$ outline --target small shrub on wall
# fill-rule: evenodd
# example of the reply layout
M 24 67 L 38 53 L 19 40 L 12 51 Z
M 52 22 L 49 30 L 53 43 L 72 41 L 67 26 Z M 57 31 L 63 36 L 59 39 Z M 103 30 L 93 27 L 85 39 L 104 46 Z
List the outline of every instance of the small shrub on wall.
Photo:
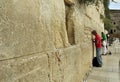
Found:
M 89 5 L 92 4 L 97 3 L 99 3 L 97 2 L 101 0 L 80 0 L 78 1 L 82 4 L 86 4 Z
M 110 19 L 106 17 L 104 17 L 104 16 L 100 14 L 100 18 L 103 20 L 105 29 L 108 30 L 109 30 L 115 27 L 112 23 Z

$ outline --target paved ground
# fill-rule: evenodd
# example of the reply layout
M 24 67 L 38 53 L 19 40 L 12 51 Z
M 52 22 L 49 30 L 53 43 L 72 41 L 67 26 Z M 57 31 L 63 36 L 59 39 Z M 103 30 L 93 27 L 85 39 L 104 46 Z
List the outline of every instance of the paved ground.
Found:
M 93 68 L 90 73 L 86 81 L 87 82 L 120 82 L 120 43 L 116 44 L 117 43 L 113 44 L 110 48 L 111 52 L 112 50 L 112 55 L 110 55 L 102 56 L 103 60 L 103 66 L 101 67 L 93 67 Z

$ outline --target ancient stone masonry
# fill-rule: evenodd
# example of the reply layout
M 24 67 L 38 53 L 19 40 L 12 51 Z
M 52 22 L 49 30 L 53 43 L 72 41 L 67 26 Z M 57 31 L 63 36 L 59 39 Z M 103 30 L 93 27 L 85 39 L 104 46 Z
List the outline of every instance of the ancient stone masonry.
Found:
M 103 9 L 104 9 L 102 3 L 101 3 L 99 7 L 94 5 L 88 5 L 82 4 L 77 0 L 23 0 L 0 0 L 0 82 L 82 82 L 83 79 L 90 68 L 91 67 L 92 57 L 92 52 L 91 31 L 94 29 L 100 32 L 103 31 L 104 25 L 101 19 L 100 18 L 100 14 L 104 14 Z
M 75 40 L 74 27 L 74 2 L 69 0 L 68 1 L 66 0 L 65 1 L 66 7 L 65 5 L 66 13 L 66 28 L 68 36 L 68 40 L 71 45 L 75 44 Z

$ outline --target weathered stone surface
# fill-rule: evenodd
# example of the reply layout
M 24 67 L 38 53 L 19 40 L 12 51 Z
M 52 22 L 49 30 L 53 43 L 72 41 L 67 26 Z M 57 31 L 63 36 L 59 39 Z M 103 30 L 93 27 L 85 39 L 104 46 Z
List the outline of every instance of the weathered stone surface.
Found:
M 82 65 L 81 52 L 80 46 L 75 46 L 60 50 L 58 50 L 54 51 L 56 52 L 47 52 L 47 56 L 46 54 L 34 54 L 29 56 L 17 58 L 16 59 L 12 59 L 0 62 L 1 67 L 0 70 L 0 81 L 3 82 L 46 82 L 50 81 L 52 82 L 56 81 L 57 82 L 69 82 L 80 81 L 82 77 L 82 71 L 81 69 Z
M 1 11 L 0 15 L 1 23 L 0 27 L 1 27 L 0 33 L 1 41 L 0 50 L 1 54 L 0 55 L 0 59 L 4 59 L 9 58 L 16 57 L 24 55 L 27 55 L 38 52 L 44 52 L 49 50 L 53 50 L 55 47 L 58 48 L 63 47 L 67 45 L 67 38 L 65 25 L 65 21 L 64 2 L 62 1 L 56 0 L 52 2 L 51 1 L 43 0 L 37 0 L 33 1 L 25 0 L 17 1 L 19 0 L 9 0 L 11 1 L 6 0 L 2 0 L 0 4 L 1 6 Z
M 35 82 L 33 81 L 38 82 L 36 81 L 48 82 L 45 80 L 49 80 L 48 75 L 48 59 L 46 54 L 34 54 L 29 56 L 13 59 L 7 60 L 5 61 L 1 61 L 0 64 L 1 65 L 0 70 L 0 82 Z
M 66 5 L 71 6 L 75 4 L 74 0 L 64 0 Z
M 47 0 L 0 0 L 0 67 L 0 82 L 81 82 L 91 65 L 93 52 L 92 53 L 91 31 L 94 29 L 98 31 L 99 33 L 103 30 L 104 26 L 102 21 L 100 18 L 100 14 L 104 14 L 103 9 L 104 9 L 102 4 L 98 7 L 97 5 L 97 7 L 93 5 L 86 5 L 79 4 L 78 0 L 56 0 L 51 1 Z M 75 5 L 68 4 L 70 5 L 64 4 L 67 2 L 66 1 L 70 2 Z

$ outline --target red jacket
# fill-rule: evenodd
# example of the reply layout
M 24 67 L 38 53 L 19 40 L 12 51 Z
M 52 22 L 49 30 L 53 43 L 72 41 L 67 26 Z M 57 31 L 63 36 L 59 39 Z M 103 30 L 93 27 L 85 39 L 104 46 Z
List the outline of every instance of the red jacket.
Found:
M 96 48 L 102 48 L 102 43 L 100 35 L 96 34 L 95 37 L 95 42 Z

